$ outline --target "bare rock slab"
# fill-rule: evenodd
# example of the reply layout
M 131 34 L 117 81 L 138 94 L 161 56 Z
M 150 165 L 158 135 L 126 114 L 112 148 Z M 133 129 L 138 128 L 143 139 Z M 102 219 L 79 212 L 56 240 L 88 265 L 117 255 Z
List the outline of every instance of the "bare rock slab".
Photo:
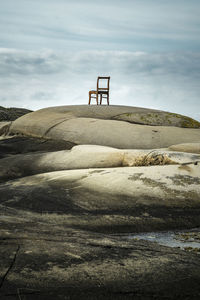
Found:
M 13 108 L 7 108 L 0 106 L 0 121 L 13 121 L 22 116 L 28 113 L 32 112 L 32 111 L 27 109 L 21 108 L 17 108 L 11 107 Z
M 40 150 L 48 150 L 61 147 L 69 148 L 70 144 L 71 143 L 63 141 L 45 140 L 40 139 L 23 137 L 24 138 L 15 138 L 0 142 L 0 154 L 2 148 L 11 151 L 18 149 L 19 153 L 21 149 L 22 154 L 12 155 L 0 160 L 0 182 L 21 177 L 48 172 L 64 170 L 70 170 L 96 168 L 102 168 L 144 166 L 149 166 L 156 165 L 158 166 L 176 164 L 180 165 L 200 162 L 200 155 L 196 154 L 176 152 L 156 149 L 146 150 L 118 149 L 104 146 L 84 145 L 75 146 L 70 150 L 43 152 Z M 25 153 L 29 150 L 32 152 Z M 13 149 L 13 145 L 17 146 Z
M 198 124 L 182 116 L 169 115 L 164 112 L 139 108 L 117 106 L 66 106 L 45 109 L 25 115 L 13 122 L 10 128 L 10 134 L 20 134 L 9 139 L 3 138 L 0 142 L 0 275 L 0 300 L 25 299 L 33 300 L 76 299 L 134 299 L 138 300 L 155 299 L 171 299 L 195 300 L 200 298 L 200 256 L 195 253 L 187 253 L 179 249 L 173 249 L 149 242 L 123 238 L 119 233 L 124 233 L 200 227 L 200 156 L 196 151 L 199 138 Z M 159 149 L 178 143 L 188 143 L 196 146 L 194 153 L 187 153 L 186 145 L 183 152 L 179 152 L 182 146 L 175 150 L 170 149 Z
M 198 300 L 200 293 L 200 257 L 195 254 L 187 253 L 177 249 L 173 249 L 145 241 L 131 240 L 125 240 L 120 237 L 110 236 L 103 234 L 86 231 L 74 228 L 67 228 L 60 218 L 56 220 L 54 216 L 28 213 L 18 210 L 6 209 L 1 217 L 0 269 L 1 283 L 0 296 L 1 300 L 14 299 L 48 300 L 61 299 L 134 299 L 138 300 L 155 299 L 187 299 Z
M 200 138 L 200 129 L 192 125 L 187 128 L 176 127 L 178 122 L 172 121 L 177 118 L 173 115 L 171 126 L 160 126 L 160 121 L 153 127 L 151 122 L 144 123 L 148 125 L 135 124 L 126 118 L 122 118 L 116 117 L 122 114 L 131 114 L 132 118 L 136 114 L 140 113 L 148 115 L 152 110 L 131 107 L 115 106 L 81 106 L 73 106 L 55 107 L 43 109 L 24 116 L 13 122 L 10 129 L 10 133 L 15 134 L 20 133 L 28 136 L 39 137 L 54 139 L 60 139 L 78 144 L 86 144 L 101 145 L 125 149 L 147 149 L 168 147 L 177 143 L 190 143 L 199 142 Z M 178 116 L 178 121 L 185 118 Z M 161 120 L 163 112 L 159 112 Z M 164 125 L 167 123 L 163 122 Z
M 51 152 L 66 149 L 70 149 L 76 144 L 61 140 L 52 140 L 48 139 L 36 138 L 24 136 L 2 136 L 2 139 L 0 139 L 0 158 L 13 156 L 12 160 L 16 154 L 22 154 L 21 158 L 26 157 L 23 155 L 27 153 L 31 154 L 40 152 L 38 153 Z M 23 165 L 21 165 L 22 170 L 23 169 Z
M 191 153 L 195 153 L 200 154 L 200 143 L 182 143 L 184 144 L 171 145 L 168 149 L 172 151 L 185 152 Z
M 1 203 L 9 207 L 38 212 L 57 212 L 72 215 L 72 219 L 69 219 L 68 226 L 70 223 L 79 227 L 90 228 L 90 230 L 118 232 L 125 230 L 126 231 L 148 231 L 174 228 L 193 227 L 200 226 L 200 165 L 188 164 L 186 165 L 173 165 L 142 167 L 133 167 L 89 169 L 61 171 L 46 173 L 17 179 L 0 185 Z

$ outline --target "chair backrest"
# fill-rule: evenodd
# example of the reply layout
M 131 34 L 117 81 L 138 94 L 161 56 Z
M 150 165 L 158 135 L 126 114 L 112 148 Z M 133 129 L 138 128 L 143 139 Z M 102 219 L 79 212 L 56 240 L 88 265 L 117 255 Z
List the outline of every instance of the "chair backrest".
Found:
M 110 77 L 98 77 L 97 80 L 97 91 L 100 90 L 105 91 L 109 91 L 109 85 Z M 103 80 L 104 83 L 106 83 L 106 87 L 100 87 L 100 80 Z

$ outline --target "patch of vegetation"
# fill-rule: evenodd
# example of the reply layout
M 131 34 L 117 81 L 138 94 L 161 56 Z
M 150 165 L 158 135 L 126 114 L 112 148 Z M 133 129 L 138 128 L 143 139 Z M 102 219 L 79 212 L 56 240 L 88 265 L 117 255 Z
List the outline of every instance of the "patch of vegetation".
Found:
M 150 155 L 148 154 L 137 158 L 136 159 L 134 163 L 134 166 L 146 166 L 159 165 L 163 165 L 176 164 L 175 162 L 170 159 L 167 155 L 162 154 Z
M 200 242 L 200 232 L 186 232 L 182 233 L 177 233 L 175 237 L 175 239 L 180 240 L 182 242 Z
M 128 121 L 132 123 L 136 123 L 140 124 L 156 126 L 177 126 L 183 128 L 200 128 L 200 122 L 197 121 L 189 117 L 174 113 L 167 112 L 163 112 L 157 113 L 152 112 L 150 113 L 127 113 L 119 115 L 118 117 L 123 120 L 123 116 L 125 117 L 125 121 L 128 117 Z
M 189 252 L 193 252 L 199 254 L 200 254 L 200 248 L 186 247 L 184 247 L 184 250 Z
M 197 121 L 189 117 L 178 114 L 172 113 L 168 113 L 168 115 L 173 116 L 180 120 L 180 127 L 187 128 L 200 128 L 200 122 Z

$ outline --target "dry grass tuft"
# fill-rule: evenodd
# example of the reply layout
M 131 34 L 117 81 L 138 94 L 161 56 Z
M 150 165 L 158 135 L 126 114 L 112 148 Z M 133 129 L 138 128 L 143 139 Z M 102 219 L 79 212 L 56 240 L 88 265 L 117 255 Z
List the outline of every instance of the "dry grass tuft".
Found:
M 162 154 L 150 155 L 149 154 L 136 158 L 133 165 L 136 166 L 144 166 L 161 165 L 166 165 L 175 164 L 177 163 L 173 161 L 166 155 Z

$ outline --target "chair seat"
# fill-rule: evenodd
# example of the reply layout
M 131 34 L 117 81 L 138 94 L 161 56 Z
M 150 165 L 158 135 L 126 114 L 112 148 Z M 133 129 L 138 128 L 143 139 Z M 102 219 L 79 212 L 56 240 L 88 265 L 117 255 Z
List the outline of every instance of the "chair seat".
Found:
M 92 90 L 88 92 L 90 93 L 88 94 L 96 94 L 98 92 L 94 90 Z
M 98 91 L 98 95 L 99 94 L 108 94 L 108 91 Z M 89 94 L 96 94 L 97 92 L 96 90 L 93 90 L 89 91 Z

